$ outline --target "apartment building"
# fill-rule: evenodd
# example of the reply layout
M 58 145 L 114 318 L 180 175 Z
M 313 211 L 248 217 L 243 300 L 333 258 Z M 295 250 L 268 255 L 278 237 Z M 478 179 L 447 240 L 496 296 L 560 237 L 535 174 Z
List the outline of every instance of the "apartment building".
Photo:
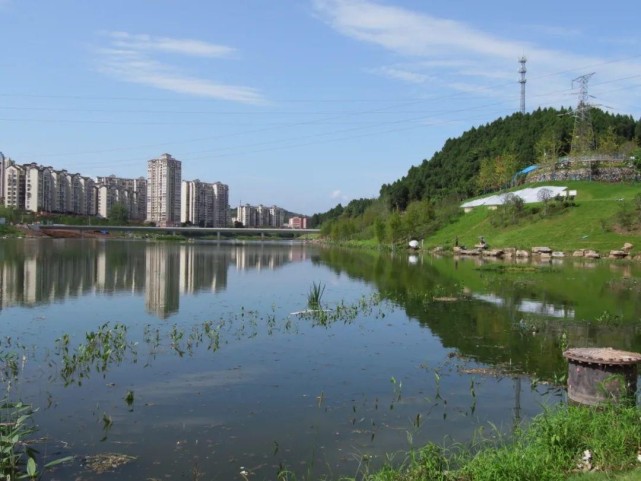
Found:
M 290 218 L 288 224 L 289 227 L 293 229 L 307 229 L 308 219 L 309 218 L 305 217 L 293 216 L 295 217 Z
M 113 205 L 118 203 L 124 205 L 127 209 L 129 219 L 136 220 L 144 220 L 147 215 L 147 181 L 143 176 L 135 179 L 127 178 L 121 178 L 111 174 L 110 176 L 97 178 L 97 212 L 100 217 L 108 217 Z
M 77 174 L 73 174 L 71 177 L 71 212 L 80 215 L 97 215 L 97 190 L 96 183 L 93 179 Z
M 206 227 L 225 227 L 229 225 L 228 214 L 229 205 L 228 200 L 229 190 L 228 186 L 219 182 L 211 183 L 202 182 L 197 179 L 193 181 L 182 181 L 181 186 L 181 223 L 186 223 L 197 226 Z
M 114 204 L 118 203 L 125 205 L 131 220 L 147 220 L 161 227 L 179 226 L 181 222 L 208 227 L 224 227 L 230 225 L 229 206 L 229 186 L 221 182 L 206 183 L 198 180 L 181 182 L 181 162 L 166 153 L 157 158 L 148 161 L 148 177 L 130 178 L 121 178 L 114 175 L 93 179 L 80 174 L 32 163 L 20 165 L 0 153 L 0 202 L 8 206 L 33 212 L 49 212 L 108 217 Z M 260 206 L 260 221 L 257 217 L 257 208 L 251 207 L 252 220 L 246 219 L 247 225 L 271 226 L 281 224 L 282 210 Z
M 19 209 L 25 209 L 25 170 L 23 166 L 20 166 L 14 163 L 12 163 L 6 167 L 5 172 L 4 192 L 5 196 L 4 202 L 6 207 L 13 207 Z
M 285 213 L 284 209 L 276 206 L 272 206 L 269 210 L 270 216 L 270 225 L 274 227 L 279 228 L 283 226 L 284 222 Z
M 236 217 L 238 222 L 239 222 L 245 227 L 256 227 L 258 223 L 257 220 L 257 215 L 256 208 L 248 204 L 243 205 L 239 205 L 237 208 L 237 213 Z
M 213 208 L 213 227 L 224 227 L 229 226 L 231 221 L 229 213 L 229 185 L 219 182 L 215 182 L 211 184 L 215 201 Z
M 242 205 L 237 208 L 237 221 L 241 222 L 244 227 L 269 227 L 278 228 L 282 227 L 284 216 L 284 211 L 282 208 L 275 206 L 267 207 L 262 205 L 254 206 L 248 204 Z
M 1 151 L 0 154 L 0 202 L 4 202 L 4 194 L 5 174 L 5 170 L 7 162 L 10 159 L 6 159 L 2 153 Z
M 155 159 L 148 160 L 147 209 L 146 219 L 150 222 L 152 222 L 161 227 L 172 227 L 180 225 L 181 209 L 181 162 L 175 159 L 169 154 L 166 153 Z
M 44 167 L 34 163 L 23 165 L 25 176 L 25 202 L 24 209 L 33 212 L 45 211 L 50 212 L 54 210 L 54 184 L 53 169 L 50 167 Z

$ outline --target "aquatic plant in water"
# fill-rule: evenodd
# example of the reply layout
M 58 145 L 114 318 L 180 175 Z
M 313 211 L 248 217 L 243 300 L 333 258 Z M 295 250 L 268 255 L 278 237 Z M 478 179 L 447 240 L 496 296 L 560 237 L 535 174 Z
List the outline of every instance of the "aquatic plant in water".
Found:
M 317 285 L 314 281 L 308 293 L 307 299 L 308 309 L 321 309 L 321 299 L 324 293 L 325 289 L 325 285 L 319 282 Z

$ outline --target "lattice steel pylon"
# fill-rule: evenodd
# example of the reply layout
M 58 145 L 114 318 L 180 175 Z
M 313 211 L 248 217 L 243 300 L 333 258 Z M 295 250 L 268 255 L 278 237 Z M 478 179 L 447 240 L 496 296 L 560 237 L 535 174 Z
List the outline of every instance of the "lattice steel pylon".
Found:
M 519 70 L 520 78 L 519 82 L 521 86 L 520 91 L 520 110 L 521 114 L 525 114 L 525 91 L 526 79 L 525 75 L 527 71 L 525 64 L 527 60 L 525 56 L 522 56 L 519 60 L 520 66 Z
M 572 81 L 572 89 L 578 84 L 579 88 L 579 98 L 578 105 L 574 114 L 575 119 L 574 128 L 571 146 L 571 157 L 583 157 L 590 153 L 594 150 L 594 136 L 591 119 L 590 111 L 592 107 L 589 102 L 588 87 L 588 82 L 595 72 L 578 77 Z

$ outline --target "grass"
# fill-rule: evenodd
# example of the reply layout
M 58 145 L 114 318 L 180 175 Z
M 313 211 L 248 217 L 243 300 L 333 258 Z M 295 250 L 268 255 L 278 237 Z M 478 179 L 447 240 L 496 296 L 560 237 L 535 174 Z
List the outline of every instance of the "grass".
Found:
M 624 201 L 631 201 L 635 195 L 641 193 L 641 184 L 610 184 L 572 181 L 570 182 L 551 182 L 544 185 L 563 185 L 578 192 L 575 207 L 570 207 L 559 213 L 531 218 L 507 227 L 496 227 L 489 221 L 493 212 L 484 207 L 476 208 L 443 228 L 426 240 L 426 246 L 433 247 L 438 245 L 453 246 L 457 237 L 462 245 L 472 246 L 477 243 L 480 236 L 484 237 L 492 247 L 507 247 L 528 248 L 539 245 L 545 245 L 557 250 L 567 251 L 581 248 L 601 251 L 621 248 L 624 242 L 631 242 L 639 246 L 641 242 L 641 232 L 617 232 L 613 225 L 613 219 L 619 211 Z
M 324 293 L 325 285 L 319 282 L 318 285 L 314 282 L 310 288 L 307 298 L 307 304 L 309 309 L 321 309 L 321 300 Z
M 578 474 L 570 477 L 567 481 L 641 481 L 641 468 L 629 472 L 621 473 L 615 473 L 593 472 Z
M 498 436 L 485 437 L 467 448 L 459 445 L 446 449 L 432 443 L 408 454 L 404 462 L 396 466 L 390 463 L 376 472 L 366 473 L 363 479 L 370 481 L 412 481 L 425 480 L 454 481 L 560 481 L 570 479 L 575 481 L 612 479 L 629 481 L 639 479 L 637 454 L 641 441 L 641 409 L 636 406 L 608 406 L 596 408 L 563 405 L 547 411 L 533 419 L 530 425 L 517 433 L 510 439 Z M 589 465 L 582 460 L 583 452 L 590 451 L 591 459 Z

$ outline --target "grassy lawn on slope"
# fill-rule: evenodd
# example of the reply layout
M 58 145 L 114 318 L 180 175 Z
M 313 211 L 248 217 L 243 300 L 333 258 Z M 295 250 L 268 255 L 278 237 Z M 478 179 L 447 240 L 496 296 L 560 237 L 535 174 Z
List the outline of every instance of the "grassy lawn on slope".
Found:
M 563 212 L 550 214 L 546 216 L 530 216 L 506 227 L 494 227 L 490 221 L 495 212 L 485 207 L 479 207 L 464 215 L 426 240 L 427 246 L 432 247 L 440 245 L 453 247 L 457 238 L 460 244 L 469 248 L 478 242 L 480 236 L 484 237 L 491 247 L 517 247 L 528 248 L 533 246 L 542 245 L 558 250 L 571 250 L 580 248 L 593 249 L 601 251 L 621 248 L 624 242 L 631 242 L 641 249 L 641 232 L 618 232 L 614 225 L 614 220 L 625 201 L 630 201 L 641 192 L 641 184 L 607 184 L 592 182 L 574 182 L 554 182 L 536 185 L 562 185 L 577 191 L 576 206 L 567 208 Z M 542 203 L 525 205 L 529 208 Z

